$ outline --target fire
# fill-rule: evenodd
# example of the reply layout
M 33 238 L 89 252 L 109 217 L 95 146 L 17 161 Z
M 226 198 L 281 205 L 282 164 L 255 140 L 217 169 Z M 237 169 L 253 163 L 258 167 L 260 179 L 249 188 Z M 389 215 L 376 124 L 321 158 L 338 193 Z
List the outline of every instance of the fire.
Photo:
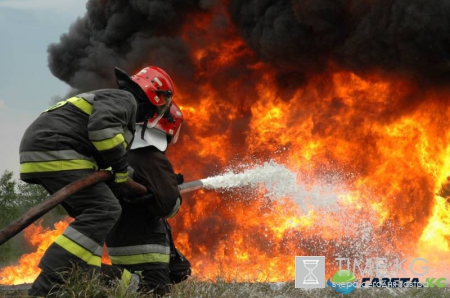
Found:
M 26 283 L 32 283 L 39 274 L 40 270 L 38 266 L 40 259 L 45 251 L 50 245 L 56 237 L 60 235 L 72 220 L 67 218 L 66 220 L 58 222 L 54 224 L 54 229 L 46 228 L 42 227 L 42 220 L 39 220 L 35 223 L 24 230 L 24 236 L 32 246 L 36 247 L 36 251 L 31 253 L 22 255 L 18 262 L 20 265 L 12 266 L 8 266 L 0 269 L 0 284 L 14 285 Z
M 191 260 L 196 274 L 208 278 L 227 273 L 231 280 L 288 281 L 295 276 L 293 263 L 295 255 L 324 255 L 332 260 L 336 257 L 369 258 L 380 256 L 404 258 L 417 256 L 426 258 L 437 271 L 440 262 L 433 258 L 433 252 L 439 251 L 445 266 L 450 266 L 448 202 L 435 195 L 449 174 L 448 153 L 450 134 L 444 128 L 448 108 L 445 91 L 420 89 L 406 77 L 385 76 L 378 73 L 363 76 L 341 69 L 330 63 L 328 72 L 310 76 L 304 84 L 288 94 L 280 93 L 273 75 L 276 71 L 269 65 L 261 62 L 255 63 L 255 57 L 231 26 L 215 35 L 207 32 L 213 22 L 210 15 L 198 15 L 196 24 L 184 27 L 184 38 L 191 46 L 204 82 L 197 102 L 192 102 L 189 92 L 178 96 L 187 120 L 179 151 L 174 147 L 168 152 L 178 169 L 193 180 L 217 174 L 210 164 L 223 168 L 270 160 L 285 164 L 291 171 L 299 174 L 298 184 L 310 189 L 330 186 L 335 199 L 328 208 L 311 204 L 304 210 L 298 200 L 287 198 L 269 201 L 259 192 L 251 194 L 238 190 L 221 193 L 203 191 L 186 195 L 182 210 L 173 222 L 177 243 Z M 238 69 L 241 62 L 241 76 L 231 77 L 221 85 L 213 81 L 229 69 Z M 193 32 L 200 31 L 213 40 L 208 43 Z M 254 86 L 254 93 L 243 91 L 249 84 Z M 332 270 L 337 266 L 328 260 L 327 269 Z M 204 63 L 208 61 L 208 73 L 204 72 Z
M 55 223 L 53 229 L 42 227 L 42 218 L 24 230 L 24 238 L 35 248 L 34 252 L 22 255 L 18 261 L 18 265 L 4 267 L 0 269 L 0 284 L 9 285 L 14 285 L 26 283 L 32 283 L 39 274 L 40 270 L 38 266 L 40 260 L 46 250 L 57 237 L 62 234 L 65 229 L 74 219 L 67 217 L 63 220 Z M 102 262 L 106 264 L 110 264 L 109 258 L 106 252 L 106 247 L 103 252 Z
M 450 225 L 447 200 L 434 196 L 449 173 L 448 158 L 449 134 L 442 128 L 448 108 L 444 101 L 434 100 L 444 96 L 433 92 L 422 92 L 431 99 L 427 104 L 396 117 L 390 115 L 392 106 L 400 105 L 403 98 L 416 90 L 405 81 L 385 80 L 381 77 L 363 78 L 353 73 L 338 71 L 328 76 L 314 78 L 305 86 L 295 92 L 290 100 L 283 100 L 270 91 L 270 77 L 264 76 L 254 103 L 248 112 L 249 125 L 239 146 L 233 145 L 233 133 L 227 134 L 227 138 L 220 132 L 229 130 L 224 122 L 219 132 L 221 147 L 214 142 L 199 142 L 194 132 L 201 131 L 204 124 L 216 118 L 215 111 L 185 110 L 190 140 L 182 143 L 183 153 L 177 153 L 174 147 L 170 153 L 181 170 L 197 178 L 198 172 L 190 172 L 190 167 L 182 163 L 197 152 L 209 152 L 209 156 L 214 155 L 216 161 L 232 161 L 238 156 L 247 162 L 253 158 L 272 159 L 285 164 L 294 172 L 299 173 L 299 186 L 312 187 L 317 183 L 329 185 L 327 175 L 332 174 L 339 178 L 333 191 L 338 198 L 336 206 L 332 210 L 313 206 L 303 211 L 296 202 L 286 198 L 270 202 L 258 193 L 249 198 L 238 190 L 223 194 L 201 192 L 184 199 L 186 205 L 174 223 L 179 245 L 193 262 L 194 268 L 199 275 L 213 277 L 219 268 L 225 272 L 235 272 L 240 280 L 288 281 L 294 278 L 293 255 L 316 255 L 371 258 L 377 256 L 414 257 L 417 253 L 431 262 L 434 252 L 439 251 L 447 267 L 450 255 L 448 232 Z M 221 113 L 239 115 L 237 107 L 230 105 Z M 210 105 L 214 98 L 204 98 L 205 105 Z M 204 164 L 204 175 L 212 174 Z M 438 270 L 438 260 L 431 264 Z
M 303 192 L 296 197 L 266 198 L 264 189 L 235 189 L 224 192 L 202 190 L 183 195 L 183 204 L 177 216 L 170 220 L 178 248 L 190 259 L 195 275 L 204 279 L 218 277 L 240 281 L 292 281 L 295 275 L 294 255 L 321 255 L 327 257 L 327 273 L 335 269 L 334 257 L 367 259 L 377 257 L 426 258 L 431 271 L 448 276 L 450 265 L 450 191 L 441 191 L 450 189 L 450 131 L 447 126 L 450 107 L 445 87 L 422 85 L 408 76 L 380 72 L 376 69 L 358 72 L 343 68 L 331 60 L 324 63 L 325 70 L 316 72 L 305 70 L 306 75 L 278 76 L 278 69 L 289 66 L 263 61 L 232 24 L 224 2 L 207 12 L 190 13 L 188 22 L 178 32 L 185 43 L 189 45 L 191 59 L 195 69 L 195 80 L 176 81 L 176 100 L 182 108 L 186 120 L 178 143 L 170 148 L 167 153 L 178 172 L 182 172 L 187 181 L 209 177 L 243 164 L 256 165 L 269 160 L 282 164 L 298 175 L 298 183 Z M 20 263 L 21 270 L 36 268 L 37 261 L 29 265 Z M 1 276 L 24 275 L 18 271 L 5 275 Z

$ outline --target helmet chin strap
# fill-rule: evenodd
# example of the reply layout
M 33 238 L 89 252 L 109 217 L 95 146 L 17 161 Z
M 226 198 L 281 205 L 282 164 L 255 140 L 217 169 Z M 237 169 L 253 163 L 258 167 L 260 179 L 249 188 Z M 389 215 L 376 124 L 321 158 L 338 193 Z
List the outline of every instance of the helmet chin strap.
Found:
M 144 140 L 145 131 L 147 128 L 148 121 L 150 117 L 148 115 L 147 113 L 144 119 L 143 126 L 141 132 L 141 139 Z
M 156 112 L 155 108 L 152 106 L 148 100 L 144 101 L 140 101 L 138 105 L 137 121 L 138 123 L 142 121 L 143 123 L 143 127 L 141 133 L 141 139 L 144 140 L 145 131 L 147 127 L 149 121 L 153 116 Z

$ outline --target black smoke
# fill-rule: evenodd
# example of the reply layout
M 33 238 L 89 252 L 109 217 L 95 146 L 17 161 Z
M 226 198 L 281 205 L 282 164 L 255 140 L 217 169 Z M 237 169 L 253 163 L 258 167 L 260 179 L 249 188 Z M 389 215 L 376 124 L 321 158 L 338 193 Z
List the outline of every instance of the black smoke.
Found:
M 248 43 L 263 59 L 278 66 L 285 73 L 322 72 L 330 62 L 347 69 L 362 73 L 375 70 L 405 74 L 426 81 L 447 81 L 450 77 L 450 1 L 435 1 L 431 2 L 423 0 L 295 0 L 264 1 L 232 0 L 230 9 L 233 20 Z
M 114 85 L 114 67 L 116 66 L 130 72 L 139 70 L 150 63 L 162 67 L 170 74 L 174 73 L 188 75 L 192 74 L 192 66 L 189 61 L 189 50 L 187 46 L 178 36 L 180 26 L 184 23 L 189 12 L 202 9 L 198 1 L 188 0 L 155 1 L 137 0 L 89 0 L 86 5 L 87 11 L 85 16 L 77 19 L 71 26 L 68 33 L 61 36 L 59 43 L 51 44 L 48 49 L 49 66 L 52 73 L 57 77 L 79 91 L 85 91 Z
M 73 23 L 68 32 L 61 36 L 60 42 L 49 45 L 49 67 L 54 75 L 79 91 L 114 86 L 113 70 L 115 66 L 131 72 L 150 64 L 162 67 L 175 77 L 176 82 L 191 83 L 196 79 L 197 67 L 191 56 L 191 46 L 180 37 L 180 29 L 190 24 L 197 13 L 215 13 L 218 6 L 224 6 L 232 21 L 220 24 L 235 27 L 250 49 L 254 52 L 256 59 L 273 65 L 281 89 L 302 84 L 310 73 L 322 73 L 332 65 L 362 74 L 376 70 L 388 73 L 406 75 L 420 82 L 447 82 L 450 78 L 450 2 L 441 0 L 432 1 L 418 0 L 235 0 L 224 1 L 211 0 L 89 0 L 86 5 L 87 13 Z M 236 73 L 230 68 L 243 69 L 240 61 L 225 71 L 229 73 Z

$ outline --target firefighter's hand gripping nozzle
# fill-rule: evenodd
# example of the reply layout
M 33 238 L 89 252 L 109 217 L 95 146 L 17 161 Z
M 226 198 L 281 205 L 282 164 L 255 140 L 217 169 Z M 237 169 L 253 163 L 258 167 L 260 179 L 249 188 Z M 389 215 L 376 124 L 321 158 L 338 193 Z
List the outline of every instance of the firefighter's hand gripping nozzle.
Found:
M 27 212 L 4 228 L 0 232 L 0 245 L 1 245 L 13 237 L 55 207 L 64 201 L 67 197 L 84 188 L 102 181 L 112 180 L 114 175 L 109 171 L 97 171 L 68 185 L 47 198 L 42 203 L 30 208 Z M 148 194 L 147 199 L 151 199 L 151 195 L 148 191 L 146 187 L 130 179 L 126 180 L 124 187 L 133 189 L 137 193 L 144 195 L 143 198 Z M 202 180 L 198 180 L 178 185 L 181 194 L 189 192 L 203 188 L 203 184 Z

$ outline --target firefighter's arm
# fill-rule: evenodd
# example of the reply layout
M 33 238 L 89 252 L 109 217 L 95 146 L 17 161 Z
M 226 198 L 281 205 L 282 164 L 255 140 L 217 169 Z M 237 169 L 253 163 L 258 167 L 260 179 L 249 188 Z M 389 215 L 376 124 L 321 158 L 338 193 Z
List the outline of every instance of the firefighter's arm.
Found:
M 147 186 L 148 193 L 144 195 L 124 195 L 122 200 L 130 204 L 142 204 L 143 208 L 148 208 L 150 213 L 158 217 L 166 218 L 170 218 L 176 215 L 178 212 L 182 202 L 182 198 L 180 194 L 176 195 L 170 195 L 163 193 L 157 194 L 155 190 Z
M 151 214 L 159 217 L 168 218 L 175 216 L 178 212 L 181 205 L 182 201 L 181 195 L 178 196 L 174 202 L 174 204 L 164 204 L 167 206 L 163 206 L 163 204 L 158 204 L 158 200 L 161 200 L 156 195 L 153 189 L 148 189 L 147 187 L 148 192 L 144 195 L 138 195 L 125 188 L 119 188 L 119 193 L 115 196 L 120 197 L 123 202 L 134 205 L 137 204 L 141 205 L 145 208 L 149 208 Z M 174 205 L 172 209 L 170 209 L 170 205 Z
M 150 192 L 146 195 L 148 200 L 145 204 L 145 208 L 147 208 L 152 215 L 159 217 L 172 217 L 177 213 L 182 201 L 178 187 L 177 175 L 175 174 L 171 164 L 162 152 L 153 147 L 147 147 L 134 150 L 130 154 L 130 163 L 134 165 L 134 172 L 133 179 L 137 182 L 147 187 Z
M 99 153 L 99 162 L 102 166 L 111 167 L 115 175 L 115 182 L 120 183 L 125 182 L 128 178 L 127 169 L 128 165 L 127 158 L 127 147 L 132 138 L 129 136 L 134 132 L 129 132 L 130 128 L 134 129 L 134 125 L 136 109 L 136 102 L 131 93 L 119 90 L 114 90 L 114 92 L 106 93 L 97 93 L 93 105 L 92 113 L 89 119 L 88 130 L 89 138 Z

